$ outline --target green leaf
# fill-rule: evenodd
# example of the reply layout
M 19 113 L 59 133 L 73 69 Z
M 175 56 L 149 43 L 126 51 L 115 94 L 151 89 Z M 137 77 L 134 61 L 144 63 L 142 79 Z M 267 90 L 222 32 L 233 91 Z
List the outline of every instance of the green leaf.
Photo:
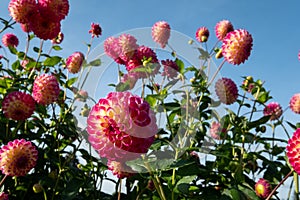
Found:
M 75 78 L 72 78 L 68 80 L 67 81 L 66 83 L 68 87 L 70 87 L 76 82 L 78 78 L 77 77 L 73 77 Z
M 57 56 L 52 56 L 54 57 L 50 57 L 46 59 L 45 60 L 43 63 L 45 66 L 54 66 L 59 63 L 62 59 L 61 57 Z
M 183 74 L 185 66 L 184 68 L 184 64 L 183 61 L 177 58 L 176 57 L 175 61 L 179 68 L 178 72 L 179 71 L 182 75 Z
M 242 186 L 239 185 L 239 188 L 244 194 L 247 198 L 247 199 L 256 200 L 260 200 L 260 199 L 256 194 L 254 191 L 255 190 L 250 190 L 248 187 Z
M 12 54 L 16 55 L 18 52 L 16 48 L 12 46 L 8 46 L 9 49 Z
M 56 45 L 55 44 L 52 48 L 57 51 L 63 50 L 62 49 L 60 46 Z
M 100 66 L 101 64 L 101 60 L 100 59 L 96 59 L 94 60 L 89 63 L 88 62 L 88 66 Z
M 116 85 L 116 90 L 117 92 L 121 92 L 126 91 L 130 89 L 130 81 L 126 81 L 125 83 L 121 82 Z
M 19 69 L 21 65 L 20 64 L 19 60 L 15 61 L 12 65 L 12 69 L 15 70 Z

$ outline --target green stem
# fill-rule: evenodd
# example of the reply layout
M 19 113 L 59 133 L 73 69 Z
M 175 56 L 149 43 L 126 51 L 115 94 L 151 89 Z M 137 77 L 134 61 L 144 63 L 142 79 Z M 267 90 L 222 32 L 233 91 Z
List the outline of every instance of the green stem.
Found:
M 218 73 L 219 72 L 226 61 L 225 58 L 220 65 L 217 69 L 217 70 L 214 74 L 211 80 L 209 81 L 208 86 L 212 84 L 212 83 L 216 77 Z
M 2 179 L 0 183 L 0 186 L 2 186 L 2 185 L 6 179 L 8 175 L 5 175 Z
M 299 200 L 299 182 L 298 175 L 295 171 L 293 175 L 295 176 L 293 176 L 295 185 L 295 200 Z

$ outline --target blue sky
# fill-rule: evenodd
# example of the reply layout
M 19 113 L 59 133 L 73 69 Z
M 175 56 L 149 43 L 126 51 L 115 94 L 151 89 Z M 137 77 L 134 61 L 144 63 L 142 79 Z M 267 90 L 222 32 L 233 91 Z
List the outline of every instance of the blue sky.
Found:
M 214 30 L 215 24 L 221 20 L 226 19 L 232 22 L 234 28 L 243 28 L 249 31 L 252 35 L 254 41 L 253 48 L 251 55 L 245 63 L 238 66 L 234 66 L 226 63 L 219 74 L 224 77 L 232 78 L 239 86 L 242 80 L 241 76 L 252 76 L 256 79 L 261 79 L 265 81 L 265 87 L 271 90 L 271 94 L 274 98 L 273 101 L 279 102 L 283 108 L 286 108 L 292 95 L 296 93 L 300 93 L 300 63 L 297 56 L 300 49 L 300 30 L 299 26 L 300 10 L 300 2 L 297 0 L 286 1 L 262 0 L 217 0 L 213 1 L 201 0 L 182 0 L 178 1 L 164 0 L 154 0 L 150 1 L 138 0 L 129 0 L 125 1 L 117 0 L 104 1 L 94 0 L 70 0 L 70 12 L 66 19 L 62 22 L 62 30 L 66 39 L 62 42 L 64 58 L 76 51 L 86 52 L 85 42 L 89 42 L 90 38 L 88 32 L 91 22 L 100 23 L 104 33 L 101 37 L 94 40 L 94 46 L 101 43 L 108 37 L 128 30 L 137 28 L 150 27 L 157 21 L 163 20 L 168 22 L 172 29 L 180 32 L 190 37 L 194 38 L 196 30 L 202 26 L 206 26 L 210 31 L 210 36 L 208 44 L 211 48 L 216 40 Z M 0 7 L 0 17 L 8 19 L 8 14 L 7 7 L 10 0 L 2 0 Z M 287 110 L 287 118 L 295 122 L 300 121 L 300 116 L 294 114 Z M 26 35 L 20 31 L 19 27 L 16 27 L 16 34 L 21 37 Z M 20 45 L 26 45 L 23 40 Z

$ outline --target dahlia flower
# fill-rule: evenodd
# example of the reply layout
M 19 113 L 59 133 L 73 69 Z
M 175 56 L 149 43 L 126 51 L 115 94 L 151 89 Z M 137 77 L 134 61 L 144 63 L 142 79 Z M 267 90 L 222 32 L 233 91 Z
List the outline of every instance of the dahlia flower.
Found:
M 127 62 L 126 67 L 127 71 L 131 73 L 135 73 L 138 78 L 146 78 L 150 76 L 158 73 L 160 66 L 156 54 L 151 48 L 144 46 L 140 46 L 135 53 L 132 58 Z M 139 69 L 144 69 L 144 72 L 143 70 L 139 71 L 137 70 Z
M 298 56 L 298 60 L 300 60 L 300 52 L 299 50 Z
M 28 94 L 18 91 L 14 91 L 16 92 L 12 92 L 5 96 L 5 97 L 2 103 L 2 109 L 5 116 L 7 118 L 15 120 L 24 120 L 30 117 L 33 113 L 35 109 L 35 102 L 32 96 Z
M 35 19 L 35 16 L 38 11 L 38 7 L 35 0 L 11 0 L 8 7 L 9 12 L 12 18 L 17 22 L 26 24 Z
M 33 97 L 37 103 L 44 105 L 47 105 L 52 103 L 56 101 L 58 98 L 60 90 L 59 88 L 59 84 L 55 76 L 46 74 L 44 74 L 37 77 L 34 82 L 33 89 Z
M 120 58 L 126 62 L 131 59 L 135 52 L 138 48 L 139 47 L 136 42 L 137 42 L 136 38 L 133 36 L 129 34 L 123 34 L 118 37 L 118 44 L 120 48 L 121 52 L 120 53 Z
M 213 121 L 210 128 L 210 134 L 212 138 L 219 140 L 223 138 L 225 133 L 228 131 L 224 128 L 221 128 L 221 124 L 219 122 Z
M 2 37 L 2 42 L 4 46 L 8 47 L 10 46 L 16 48 L 18 46 L 19 42 L 19 41 L 16 35 L 15 35 L 11 33 L 6 33 L 8 34 L 4 34 Z
M 92 38 L 96 37 L 94 36 L 98 37 L 102 34 L 102 30 L 99 24 L 97 23 L 92 23 L 91 26 L 91 30 L 90 28 L 89 33 L 93 34 L 92 35 Z
M 196 32 L 196 39 L 200 42 L 202 43 L 207 41 L 209 36 L 209 30 L 205 27 L 200 27 Z
M 222 47 L 222 53 L 226 61 L 232 64 L 237 65 L 238 65 L 245 62 L 245 60 L 247 60 L 250 55 L 252 48 L 253 44 L 253 40 L 251 34 L 245 30 L 241 29 L 240 29 L 229 32 L 225 37 L 224 36 Z
M 215 85 L 215 90 L 217 95 L 222 103 L 229 105 L 233 103 L 237 100 L 238 94 L 238 90 L 236 85 L 231 79 L 227 78 L 222 78 L 217 81 Z
M 84 60 L 84 54 L 80 52 L 74 52 L 72 55 L 67 58 L 66 63 L 66 67 L 70 73 L 76 74 L 77 73 L 80 71 L 82 64 Z
M 0 195 L 0 200 L 9 200 L 9 195 L 4 192 L 1 192 Z
M 218 39 L 218 40 L 222 41 L 225 37 L 227 34 L 228 33 L 234 30 L 233 26 L 230 21 L 226 20 L 221 20 L 223 21 L 218 22 L 215 27 L 215 30 L 216 36 Z
M 165 47 L 168 42 L 169 36 L 170 38 L 170 33 L 171 29 L 169 24 L 167 22 L 163 21 L 157 21 L 152 27 L 152 36 L 153 40 L 161 46 L 161 48 L 165 48 Z
M 270 116 L 270 120 L 274 120 L 279 119 L 279 118 L 282 114 L 282 108 L 279 103 L 275 102 L 273 102 L 269 103 L 264 109 L 263 112 L 265 116 Z
M 1 170 L 3 174 L 10 176 L 25 176 L 36 164 L 36 163 L 38 156 L 38 152 L 33 144 L 29 141 L 27 141 L 23 139 L 17 139 L 15 140 L 10 142 L 9 141 L 7 145 L 3 146 L 0 150 L 0 170 Z
M 49 19 L 43 15 L 37 15 L 35 19 L 29 22 L 29 24 L 30 28 L 37 37 L 44 40 L 51 40 L 59 35 L 61 29 L 61 25 L 60 22 Z
M 289 105 L 290 108 L 294 113 L 299 114 L 300 114 L 300 93 L 296 94 L 294 94 L 290 100 Z
M 298 128 L 293 134 L 292 139 L 291 137 L 288 141 L 288 144 L 286 148 L 287 152 L 287 156 L 290 164 L 296 172 L 300 175 L 300 128 Z
M 130 176 L 134 175 L 134 171 L 128 166 L 127 167 L 126 163 L 114 161 L 109 160 L 107 164 L 109 170 L 112 171 L 113 175 L 117 176 L 117 178 L 121 179 L 130 177 Z
M 158 129 L 154 112 L 150 108 L 149 104 L 139 97 L 134 95 L 129 92 L 111 92 L 104 98 L 100 99 L 98 103 L 92 107 L 87 120 L 87 131 L 89 135 L 89 141 L 93 147 L 99 154 L 102 157 L 104 157 L 112 161 L 120 161 L 118 162 L 134 159 L 147 152 L 154 140 L 154 136 Z
M 122 59 L 120 57 L 122 51 L 120 46 L 119 45 L 119 39 L 114 37 L 108 37 L 104 42 L 104 50 L 106 54 L 107 55 L 113 59 L 119 64 L 125 64 L 125 61 Z
M 271 187 L 270 183 L 266 180 L 262 178 L 261 177 L 255 185 L 255 191 L 257 196 L 263 199 L 266 199 L 269 195 L 271 192 Z
M 164 70 L 162 74 L 162 76 L 167 76 L 169 78 L 173 78 L 177 76 L 179 69 L 179 68 L 176 62 L 168 59 L 164 60 L 162 60 L 161 63 L 162 64 L 164 69 L 162 70 Z
M 55 21 L 58 22 L 62 20 L 68 15 L 69 9 L 69 4 L 68 0 L 38 0 L 38 5 L 40 13 L 42 13 L 44 17 L 51 19 L 51 21 Z

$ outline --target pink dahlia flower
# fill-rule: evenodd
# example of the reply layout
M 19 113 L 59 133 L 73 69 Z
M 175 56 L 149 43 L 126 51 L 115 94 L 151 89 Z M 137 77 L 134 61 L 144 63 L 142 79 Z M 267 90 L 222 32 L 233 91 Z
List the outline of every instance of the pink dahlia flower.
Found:
M 212 123 L 210 129 L 210 133 L 211 137 L 217 140 L 223 139 L 227 131 L 225 128 L 222 128 L 220 123 L 215 121 L 213 122 Z
M 52 43 L 55 44 L 59 44 L 63 41 L 64 37 L 64 34 L 61 32 L 59 32 L 59 33 L 56 37 L 51 40 Z
M 52 20 L 48 18 L 43 15 L 37 15 L 35 19 L 29 22 L 29 24 L 30 28 L 37 37 L 44 40 L 52 40 L 52 39 L 57 37 L 59 34 L 61 30 L 61 26 L 60 22 Z
M 110 161 L 110 159 L 107 164 L 109 170 L 112 171 L 113 175 L 117 176 L 117 178 L 121 179 L 130 177 L 134 175 L 134 172 L 130 167 L 126 165 L 126 163 L 114 161 Z
M 38 5 L 40 13 L 42 13 L 44 17 L 50 18 L 49 19 L 49 20 L 59 22 L 64 19 L 68 15 L 69 11 L 69 4 L 68 0 L 38 0 Z
M 4 34 L 2 38 L 2 42 L 4 46 L 8 47 L 10 46 L 16 48 L 18 46 L 19 42 L 19 41 L 16 35 L 15 35 L 11 33 L 6 33 L 8 34 Z
M 77 73 L 80 71 L 82 64 L 84 60 L 84 54 L 80 52 L 74 52 L 72 55 L 67 58 L 66 63 L 66 67 L 70 73 L 76 74 Z
M 233 26 L 230 21 L 226 20 L 221 20 L 223 21 L 218 22 L 215 27 L 215 30 L 216 36 L 218 39 L 218 40 L 222 41 L 225 37 L 227 34 L 228 33 L 234 30 Z
M 28 94 L 18 91 L 14 91 L 16 92 L 12 92 L 5 96 L 5 97 L 2 103 L 2 109 L 5 116 L 7 118 L 15 120 L 24 120 L 28 118 L 32 115 L 35 110 L 35 102 L 32 96 Z
M 196 32 L 196 38 L 199 42 L 204 43 L 202 42 L 207 42 L 209 35 L 209 30 L 205 27 L 200 27 Z
M 136 74 L 137 77 L 142 78 L 146 78 L 150 76 L 150 75 L 154 75 L 157 74 L 160 68 L 160 65 L 155 52 L 150 48 L 145 46 L 140 46 L 135 53 L 132 58 L 133 59 L 130 59 L 126 65 L 126 68 L 128 72 Z
M 11 0 L 8 7 L 9 12 L 12 18 L 17 22 L 26 24 L 33 20 L 34 20 L 35 16 L 38 11 L 38 7 L 36 3 L 36 0 Z
M 3 146 L 0 150 L 0 170 L 1 170 L 3 174 L 10 176 L 25 176 L 36 164 L 36 163 L 38 156 L 38 152 L 33 144 L 29 141 L 27 141 L 23 139 L 17 139 L 15 140 L 10 142 L 9 141 L 7 145 Z
M 217 95 L 222 103 L 229 105 L 233 103 L 237 100 L 238 94 L 238 90 L 236 85 L 231 79 L 227 78 L 222 78 L 217 81 L 215 85 L 215 90 Z
M 154 112 L 150 108 L 149 104 L 138 96 L 135 96 L 129 92 L 110 92 L 106 98 L 100 99 L 96 105 L 92 107 L 87 120 L 87 130 L 89 134 L 89 141 L 95 150 L 98 151 L 99 155 L 113 161 L 124 161 L 134 159 L 147 152 L 154 140 L 154 136 L 157 132 L 158 128 L 156 124 L 156 120 Z
M 162 64 L 164 69 L 162 70 L 164 70 L 162 74 L 163 76 L 167 76 L 169 78 L 173 78 L 177 76 L 178 74 L 179 68 L 176 62 L 168 59 L 164 60 L 162 60 L 161 63 Z
M 275 102 L 273 102 L 269 103 L 264 109 L 263 112 L 265 116 L 270 116 L 270 120 L 274 120 L 279 119 L 279 118 L 282 114 L 282 108 L 279 103 Z
M 288 140 L 288 144 L 286 148 L 287 152 L 287 156 L 290 164 L 296 172 L 300 175 L 300 128 L 297 128 L 292 137 Z
M 161 46 L 161 48 L 165 48 L 165 47 L 168 42 L 169 36 L 170 38 L 170 33 L 171 29 L 169 24 L 167 22 L 163 21 L 157 21 L 152 27 L 152 36 L 153 40 Z
M 60 90 L 59 88 L 59 84 L 55 76 L 46 74 L 44 74 L 37 77 L 34 82 L 33 89 L 33 97 L 37 103 L 44 105 L 47 105 L 55 102 L 58 98 Z
M 298 60 L 300 60 L 300 52 L 299 50 L 298 56 Z
M 113 59 L 119 64 L 125 64 L 126 62 L 121 58 L 120 58 L 122 51 L 121 47 L 119 45 L 119 39 L 114 37 L 108 37 L 104 42 L 104 50 L 106 54 L 107 55 Z
M 293 95 L 291 99 L 290 98 L 289 106 L 292 111 L 297 114 L 300 114 L 300 93 Z
M 263 199 L 266 199 L 268 197 L 272 190 L 270 183 L 266 180 L 262 178 L 260 178 L 255 185 L 255 191 L 257 196 Z
M 99 24 L 97 23 L 92 23 L 91 25 L 91 29 L 89 31 L 90 34 L 92 34 L 92 38 L 96 37 L 94 36 L 98 37 L 102 34 L 102 30 Z
M 120 56 L 122 60 L 124 60 L 126 62 L 131 59 L 135 52 L 138 48 L 139 47 L 136 42 L 137 42 L 136 38 L 133 36 L 129 34 L 123 34 L 118 37 L 118 44 L 121 50 Z
M 241 29 L 238 29 L 231 32 L 227 34 L 223 40 L 222 49 L 222 53 L 226 61 L 232 64 L 237 65 L 238 65 L 245 62 L 245 60 L 247 60 L 250 55 L 252 48 L 253 44 L 253 40 L 251 34 L 245 30 Z
M 9 195 L 4 192 L 1 192 L 0 195 L 0 200 L 9 200 Z

